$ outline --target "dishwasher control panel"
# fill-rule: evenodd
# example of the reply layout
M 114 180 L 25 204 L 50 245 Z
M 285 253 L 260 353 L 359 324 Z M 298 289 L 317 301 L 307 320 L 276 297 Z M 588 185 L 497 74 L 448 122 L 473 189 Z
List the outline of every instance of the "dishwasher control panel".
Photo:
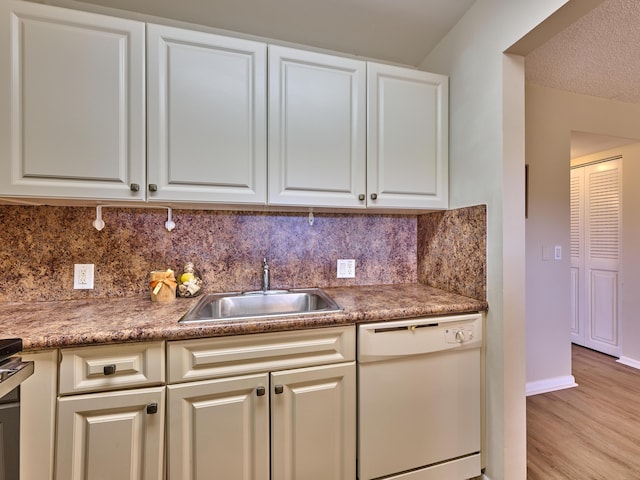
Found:
M 474 328 L 464 327 L 458 328 L 449 328 L 444 330 L 445 338 L 446 343 L 464 343 L 475 339 Z
M 482 332 L 483 314 L 479 312 L 475 313 L 417 318 L 358 325 L 358 359 L 360 363 L 381 361 L 392 358 L 415 355 L 422 355 L 447 350 L 480 348 L 482 344 L 483 330 Z

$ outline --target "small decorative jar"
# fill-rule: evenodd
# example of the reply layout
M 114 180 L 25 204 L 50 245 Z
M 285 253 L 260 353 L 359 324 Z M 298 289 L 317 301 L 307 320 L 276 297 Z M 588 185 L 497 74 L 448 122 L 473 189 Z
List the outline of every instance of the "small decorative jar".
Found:
M 197 270 L 192 262 L 189 262 L 184 265 L 183 271 L 178 278 L 178 283 L 177 292 L 180 297 L 194 297 L 200 294 L 202 287 L 202 277 L 199 271 Z
M 175 300 L 177 283 L 173 270 L 169 269 L 162 271 L 154 271 L 150 272 L 150 278 L 151 300 L 155 302 L 169 302 Z

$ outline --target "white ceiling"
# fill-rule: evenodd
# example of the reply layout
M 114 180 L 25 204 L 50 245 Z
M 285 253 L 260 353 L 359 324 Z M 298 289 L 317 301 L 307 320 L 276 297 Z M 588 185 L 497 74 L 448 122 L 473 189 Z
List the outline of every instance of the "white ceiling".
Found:
M 640 14 L 640 0 L 605 0 L 603 3 L 529 54 L 525 59 L 526 81 L 557 89 L 630 103 L 640 103 Z
M 640 0 L 605 0 L 602 4 L 559 33 L 525 57 L 525 72 L 527 82 L 561 90 L 635 104 L 640 103 L 640 19 Z M 586 132 L 572 132 L 571 143 L 571 159 L 635 142 L 640 140 L 590 134 Z
M 457 22 L 476 0 L 200 0 L 83 0 L 88 3 L 199 24 L 257 36 L 402 64 L 416 66 L 421 62 L 439 41 Z

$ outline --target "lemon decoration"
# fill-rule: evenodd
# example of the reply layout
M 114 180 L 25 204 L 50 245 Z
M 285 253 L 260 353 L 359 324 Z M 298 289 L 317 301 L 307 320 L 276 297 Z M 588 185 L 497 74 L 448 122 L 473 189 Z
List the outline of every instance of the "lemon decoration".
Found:
M 189 262 L 184 265 L 184 269 L 178 278 L 179 284 L 177 288 L 179 297 L 194 297 L 201 293 L 202 283 L 202 277 L 199 271 L 197 270 L 192 262 Z
M 194 280 L 195 279 L 195 275 L 192 273 L 186 272 L 188 273 L 183 273 L 180 277 L 180 282 L 183 283 L 187 283 Z

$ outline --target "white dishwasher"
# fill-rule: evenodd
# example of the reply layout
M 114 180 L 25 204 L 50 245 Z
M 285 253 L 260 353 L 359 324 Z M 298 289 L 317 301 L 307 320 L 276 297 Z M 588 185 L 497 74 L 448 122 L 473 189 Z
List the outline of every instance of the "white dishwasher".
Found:
M 413 319 L 360 325 L 358 329 L 358 480 L 385 479 L 420 480 L 461 480 L 481 475 L 481 373 L 482 313 Z

